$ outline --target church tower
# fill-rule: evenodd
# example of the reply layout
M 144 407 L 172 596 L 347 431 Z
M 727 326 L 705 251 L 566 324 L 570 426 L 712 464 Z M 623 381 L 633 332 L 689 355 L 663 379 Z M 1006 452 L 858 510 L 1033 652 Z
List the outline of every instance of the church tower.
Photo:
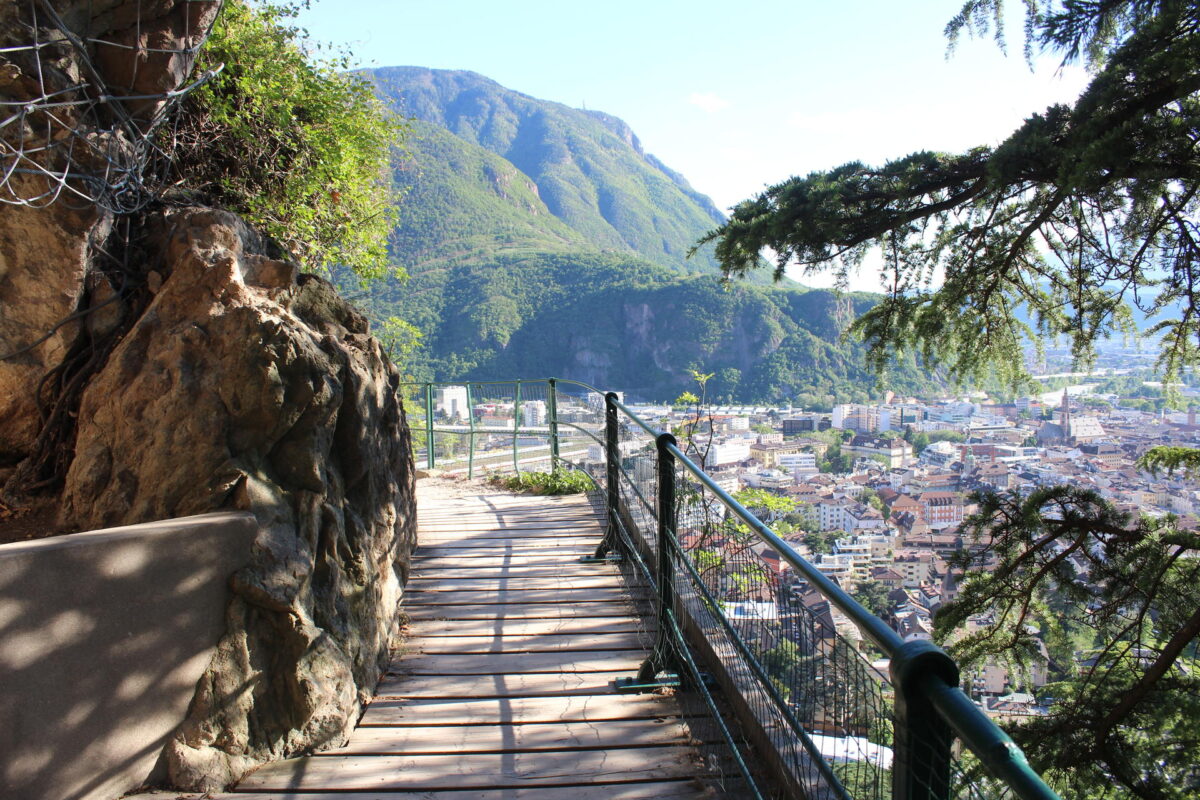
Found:
M 1071 440 L 1070 423 L 1070 406 L 1067 389 L 1064 389 L 1061 406 L 1060 423 L 1062 434 L 1062 443 L 1069 446 Z

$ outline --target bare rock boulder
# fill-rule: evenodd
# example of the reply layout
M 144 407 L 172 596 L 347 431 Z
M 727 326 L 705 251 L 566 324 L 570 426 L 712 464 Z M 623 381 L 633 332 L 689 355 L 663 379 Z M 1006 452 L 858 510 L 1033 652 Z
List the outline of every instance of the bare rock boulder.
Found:
M 152 301 L 82 395 L 75 452 L 63 495 L 63 522 L 87 529 L 233 508 L 255 512 L 262 529 L 252 565 L 235 576 L 226 634 L 194 698 L 188 718 L 167 749 L 165 761 L 173 787 L 199 791 L 219 789 L 262 761 L 341 744 L 379 678 L 387 653 L 415 533 L 411 448 L 404 413 L 396 392 L 399 376 L 368 332 L 366 322 L 320 277 L 301 275 L 233 214 L 195 207 L 166 212 L 154 223 L 150 252 L 162 256 L 147 268 L 163 276 Z

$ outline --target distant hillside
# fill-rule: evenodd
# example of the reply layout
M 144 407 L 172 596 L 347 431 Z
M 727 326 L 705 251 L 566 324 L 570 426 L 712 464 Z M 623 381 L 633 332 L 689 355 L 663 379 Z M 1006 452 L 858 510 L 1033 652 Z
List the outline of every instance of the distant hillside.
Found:
M 725 288 L 714 261 L 705 253 L 685 258 L 696 240 L 723 218 L 708 198 L 694 191 L 685 179 L 645 153 L 627 125 L 609 114 L 573 109 L 516 93 L 474 73 L 396 67 L 372 71 L 379 93 L 412 122 L 405 153 L 397 158 L 393 177 L 404 195 L 392 243 L 394 259 L 412 275 L 407 284 L 375 284 L 363 293 L 346 280 L 346 288 L 377 320 L 396 315 L 421 329 L 424 341 L 408 367 L 417 378 L 437 380 L 559 376 L 622 389 L 641 399 L 670 400 L 691 385 L 689 368 L 717 374 L 710 385 L 713 398 L 749 401 L 794 399 L 827 406 L 834 398 L 865 399 L 876 390 L 874 377 L 863 371 L 862 348 L 838 339 L 846 323 L 872 302 L 867 296 L 837 299 L 832 292 L 771 285 L 766 275 Z M 912 366 L 895 369 L 887 388 L 913 393 L 930 385 Z
M 435 124 L 414 120 L 408 142 L 409 154 L 398 163 L 394 180 L 405 192 L 400 218 L 391 241 L 396 260 L 411 270 L 425 262 L 472 256 L 483 258 L 500 251 L 575 251 L 596 249 L 588 238 L 549 212 L 534 181 L 502 157 L 462 139 Z
M 466 179 L 476 187 L 494 181 L 493 193 L 507 192 L 507 174 L 490 175 L 497 162 L 488 163 L 480 150 L 500 157 L 531 182 L 518 188 L 533 192 L 538 202 L 524 205 L 531 215 L 548 213 L 585 239 L 592 249 L 627 253 L 686 272 L 718 273 L 717 265 L 708 251 L 687 260 L 687 252 L 703 234 L 725 219 L 708 198 L 692 189 L 685 179 L 645 153 L 631 129 L 615 116 L 577 109 L 519 94 L 475 73 L 391 66 L 370 72 L 378 91 L 397 112 L 425 124 L 417 124 L 409 141 L 413 167 L 396 175 L 400 185 L 422 189 L 425 201 L 429 199 L 428 185 L 445 175 L 436 160 L 451 151 L 464 162 L 484 168 Z M 441 234 L 433 231 L 398 243 L 401 258 L 437 246 Z M 421 207 L 431 214 L 446 210 L 441 199 L 461 198 L 468 187 L 460 181 L 453 191 Z M 457 147 L 435 133 L 438 128 L 458 139 Z M 521 201 L 514 191 L 513 204 Z
M 424 347 L 410 368 L 419 377 L 489 379 L 517 376 L 560 376 L 624 390 L 636 399 L 668 401 L 693 385 L 688 369 L 716 373 L 709 385 L 711 399 L 756 402 L 794 400 L 800 404 L 829 406 L 835 400 L 860 401 L 879 396 L 875 378 L 864 369 L 862 345 L 841 341 L 838 334 L 847 320 L 871 305 L 869 296 L 841 297 L 827 290 L 779 289 L 744 284 L 726 288 L 713 276 L 682 276 L 647 262 L 606 254 L 508 252 L 483 262 L 470 258 L 417 272 L 407 284 L 376 291 L 370 301 L 376 316 L 397 315 L 425 331 Z M 924 373 L 911 364 L 894 367 L 886 386 L 901 393 L 918 393 L 932 386 Z

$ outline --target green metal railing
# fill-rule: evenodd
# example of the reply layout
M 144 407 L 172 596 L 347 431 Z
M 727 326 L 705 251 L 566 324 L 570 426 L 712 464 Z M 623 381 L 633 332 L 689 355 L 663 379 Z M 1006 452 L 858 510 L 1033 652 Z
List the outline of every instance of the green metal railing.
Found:
M 428 465 L 475 475 L 479 471 L 563 468 L 586 470 L 600 489 L 609 523 L 605 539 L 591 560 L 616 561 L 645 605 L 643 617 L 652 653 L 637 675 L 618 683 L 618 691 L 647 691 L 673 685 L 710 768 L 733 796 L 852 799 L 935 800 L 1015 797 L 1024 800 L 1051 800 L 1057 797 L 1031 769 L 1017 746 L 959 688 L 958 666 L 929 641 L 907 641 L 808 562 L 700 467 L 708 444 L 702 436 L 681 437 L 653 428 L 617 398 L 575 381 L 549 380 L 462 384 L 450 391 L 415 385 L 410 397 L 424 399 L 425 411 L 411 427 L 425 434 L 418 447 Z M 522 403 L 545 403 L 547 419 L 537 426 L 516 418 Z M 464 395 L 469 399 L 471 420 L 455 419 L 451 405 Z M 446 448 L 445 437 L 469 438 L 468 448 Z M 499 455 L 497 444 L 507 441 L 510 449 Z
M 604 447 L 604 395 L 586 384 L 552 378 L 531 380 L 403 384 L 417 467 L 473 477 L 482 474 L 549 470 L 555 467 L 586 463 L 589 447 Z

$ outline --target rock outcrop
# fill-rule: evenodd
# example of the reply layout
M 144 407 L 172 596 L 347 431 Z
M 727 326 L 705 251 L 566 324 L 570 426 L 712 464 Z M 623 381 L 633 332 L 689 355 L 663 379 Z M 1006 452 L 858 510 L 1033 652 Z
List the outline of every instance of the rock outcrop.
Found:
M 0 399 L 0 487 L 59 507 L 63 525 L 84 528 L 127 524 L 228 509 L 251 510 L 261 526 L 252 564 L 234 576 L 225 634 L 179 729 L 164 753 L 158 782 L 193 791 L 222 788 L 262 761 L 338 744 L 377 682 L 387 654 L 415 532 L 411 443 L 397 389 L 399 375 L 369 334 L 366 321 L 318 277 L 304 274 L 233 214 L 197 206 L 148 210 L 137 154 L 147 122 L 190 75 L 196 47 L 220 5 L 216 0 L 0 0 L 0 98 L 29 116 L 0 126 L 0 244 L 0 357 Z M 90 179 L 56 184 L 52 174 L 89 174 L 124 170 L 113 183 Z M 43 424 L 37 399 L 56 404 L 56 426 Z M 55 382 L 39 390 L 42 376 L 57 369 Z
M 31 455 L 40 424 L 35 388 L 43 375 L 60 362 L 81 330 L 75 315 L 86 307 L 97 247 L 109 234 L 113 218 L 107 203 L 88 202 L 85 196 L 106 194 L 99 188 L 117 160 L 136 164 L 140 135 L 166 103 L 166 94 L 181 87 L 194 67 L 194 47 L 201 42 L 220 6 L 219 0 L 86 0 L 54 0 L 47 8 L 26 0 L 0 0 L 0 97 L 8 110 L 0 127 L 0 336 L 0 371 L 0 487 L 18 462 Z M 72 180 L 60 185 L 52 174 L 92 175 L 96 180 Z M 124 172 L 116 179 L 127 189 L 142 176 Z M 116 98 L 111 107 L 99 97 Z M 121 102 L 124 95 L 140 99 Z
M 226 636 L 198 690 L 189 718 L 167 751 L 171 785 L 194 790 L 219 789 L 264 760 L 340 743 L 381 674 L 415 533 L 410 440 L 396 391 L 399 378 L 360 316 L 324 281 L 270 255 L 268 245 L 231 213 L 193 208 L 170 211 L 149 222 L 147 250 L 161 256 L 146 266 L 159 274 L 156 296 L 84 392 L 79 413 L 75 455 L 63 495 L 63 521 L 86 529 L 233 508 L 255 512 L 262 528 L 253 566 L 235 576 Z

